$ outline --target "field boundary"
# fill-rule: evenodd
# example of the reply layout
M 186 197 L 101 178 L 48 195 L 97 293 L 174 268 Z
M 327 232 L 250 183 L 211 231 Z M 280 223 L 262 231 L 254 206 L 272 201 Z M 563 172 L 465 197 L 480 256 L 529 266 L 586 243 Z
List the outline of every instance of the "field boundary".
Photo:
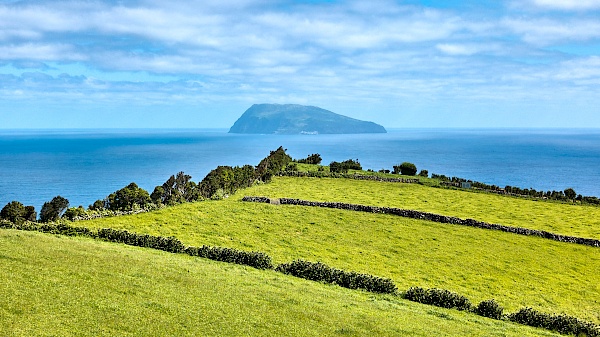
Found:
M 272 198 L 256 196 L 244 196 L 241 201 L 247 202 L 268 203 L 273 204 L 318 207 L 339 209 L 353 211 L 381 214 L 389 214 L 407 218 L 425 220 L 440 223 L 445 223 L 485 229 L 495 230 L 527 236 L 534 236 L 561 242 L 571 243 L 600 248 L 600 240 L 595 239 L 570 236 L 553 233 L 546 231 L 488 223 L 472 219 L 463 219 L 456 217 L 446 216 L 432 213 L 389 207 L 383 207 L 344 203 L 338 202 L 323 202 L 289 198 Z

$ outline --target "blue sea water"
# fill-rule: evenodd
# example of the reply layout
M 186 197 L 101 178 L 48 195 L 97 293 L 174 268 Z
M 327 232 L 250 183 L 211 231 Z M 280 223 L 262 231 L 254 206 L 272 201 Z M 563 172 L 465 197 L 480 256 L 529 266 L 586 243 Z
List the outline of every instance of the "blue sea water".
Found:
M 212 169 L 219 165 L 233 165 L 256 164 L 270 152 L 281 145 L 295 158 L 302 158 L 313 153 L 321 153 L 324 165 L 334 160 L 358 159 L 365 169 L 391 169 L 393 165 L 409 160 L 428 172 L 461 177 L 501 186 L 509 185 L 540 190 L 563 190 L 569 187 L 584 195 L 600 196 L 600 130 L 480 129 L 396 129 L 383 134 L 337 135 L 249 135 L 229 134 L 225 130 L 0 130 L 0 207 L 13 200 L 35 206 L 38 211 L 43 203 L 58 195 L 66 197 L 73 206 L 88 205 L 133 181 L 151 193 L 154 186 L 162 184 L 170 175 L 183 171 L 192 176 L 194 181 L 199 181 Z

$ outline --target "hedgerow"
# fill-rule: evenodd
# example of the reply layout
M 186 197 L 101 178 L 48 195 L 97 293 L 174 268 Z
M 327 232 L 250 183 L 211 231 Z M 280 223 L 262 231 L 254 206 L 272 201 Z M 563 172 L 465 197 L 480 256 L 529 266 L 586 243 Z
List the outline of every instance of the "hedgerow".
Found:
M 577 318 L 563 314 L 559 315 L 553 315 L 539 312 L 531 308 L 523 308 L 515 313 L 508 315 L 509 320 L 517 323 L 546 329 L 556 331 L 563 334 L 573 334 L 577 336 L 583 334 L 592 337 L 600 336 L 600 328 L 596 325 L 590 322 L 583 321 Z
M 238 264 L 243 265 L 247 265 L 259 269 L 272 269 L 273 267 L 271 260 L 271 257 L 264 253 L 260 252 L 248 252 L 230 248 L 204 246 L 200 247 L 186 247 L 183 252 L 191 256 L 195 256 L 207 258 L 213 260 Z
M 128 245 L 151 248 L 174 253 L 182 253 L 185 248 L 181 241 L 174 237 L 168 237 L 154 236 L 146 234 L 142 234 L 132 233 L 125 230 L 118 230 L 107 228 L 98 230 L 98 238 L 113 242 L 123 243 Z
M 465 310 L 472 310 L 472 305 L 468 298 L 464 296 L 447 290 L 434 288 L 430 289 L 426 289 L 418 287 L 411 287 L 408 291 L 403 294 L 403 298 L 412 301 L 450 309 Z
M 361 289 L 372 292 L 381 293 L 388 293 L 392 294 L 397 292 L 397 288 L 391 279 L 378 277 L 367 274 L 363 274 L 351 271 L 349 272 L 330 267 L 325 264 L 318 262 L 317 263 L 301 260 L 297 260 L 290 263 L 280 264 L 276 269 L 276 271 L 302 278 L 310 280 L 334 284 L 351 289 Z
M 503 308 L 493 299 L 480 302 L 474 310 L 475 313 L 482 316 L 494 319 L 501 319 L 503 314 Z

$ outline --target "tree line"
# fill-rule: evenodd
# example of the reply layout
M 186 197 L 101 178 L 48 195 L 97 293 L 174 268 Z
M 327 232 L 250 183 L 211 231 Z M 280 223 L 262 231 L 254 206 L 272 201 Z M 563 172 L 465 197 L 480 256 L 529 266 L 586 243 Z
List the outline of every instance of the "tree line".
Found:
M 110 194 L 106 198 L 97 200 L 86 209 L 82 206 L 69 208 L 69 201 L 61 196 L 56 196 L 51 201 L 43 203 L 39 216 L 39 222 L 49 222 L 56 221 L 63 217 L 72 220 L 92 212 L 125 212 L 139 210 L 149 210 L 165 206 L 208 199 L 221 199 L 236 192 L 239 188 L 245 188 L 260 182 L 269 182 L 276 173 L 284 169 L 293 161 L 282 146 L 273 151 L 256 166 L 249 165 L 239 166 L 219 166 L 208 173 L 202 181 L 195 183 L 190 175 L 180 172 L 170 177 L 161 185 L 155 187 L 151 194 L 133 182 L 122 188 Z M 17 201 L 11 201 L 0 210 L 0 218 L 16 223 L 38 220 L 38 216 L 34 206 L 26 206 Z
M 151 194 L 133 182 L 101 199 L 97 200 L 86 209 L 82 206 L 69 208 L 69 201 L 60 195 L 43 204 L 39 216 L 39 222 L 53 222 L 63 217 L 71 220 L 83 217 L 92 213 L 98 213 L 147 211 L 165 206 L 208 199 L 222 199 L 242 188 L 249 187 L 256 183 L 267 183 L 280 171 L 297 171 L 297 163 L 320 165 L 322 159 L 319 153 L 309 155 L 306 159 L 293 160 L 281 146 L 260 161 L 258 165 L 230 166 L 219 166 L 208 173 L 202 181 L 195 183 L 190 175 L 180 172 L 170 177 L 161 185 L 155 187 Z M 503 188 L 457 177 L 448 177 L 444 175 L 432 174 L 432 178 L 446 183 L 458 185 L 462 182 L 469 182 L 473 187 L 505 194 L 534 197 L 562 201 L 577 201 L 583 204 L 600 205 L 600 198 L 578 194 L 571 188 L 560 191 L 539 191 L 509 186 Z M 18 201 L 11 201 L 0 210 L 0 218 L 16 223 L 38 220 L 38 215 L 34 206 L 26 206 Z M 350 170 L 363 170 L 359 160 L 349 159 L 341 162 L 333 161 L 328 165 L 331 173 L 346 173 Z M 391 173 L 412 176 L 417 175 L 417 168 L 413 163 L 405 162 L 394 166 Z M 429 175 L 427 170 L 421 170 L 418 175 L 424 177 Z M 390 173 L 390 170 L 381 169 L 379 173 Z

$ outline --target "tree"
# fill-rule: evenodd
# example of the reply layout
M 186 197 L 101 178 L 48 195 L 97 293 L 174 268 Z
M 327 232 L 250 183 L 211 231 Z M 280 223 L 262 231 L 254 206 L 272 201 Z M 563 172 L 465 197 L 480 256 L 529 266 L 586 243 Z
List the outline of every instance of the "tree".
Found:
M 277 173 L 283 170 L 293 159 L 287 154 L 285 149 L 281 146 L 276 150 L 270 152 L 269 156 L 265 157 L 258 165 L 256 169 L 258 178 L 263 181 L 266 182 L 270 181 L 272 176 Z
M 40 221 L 45 222 L 55 221 L 59 219 L 63 212 L 67 209 L 69 205 L 69 201 L 67 199 L 60 196 L 56 196 L 49 202 L 44 203 L 40 212 Z
M 428 170 L 421 170 L 418 175 L 422 177 L 428 177 Z
M 570 188 L 568 188 L 564 190 L 564 194 L 568 200 L 574 200 L 577 196 L 577 194 L 574 189 Z
M 407 162 L 403 162 L 403 163 L 399 165 L 393 166 L 393 173 L 396 174 L 401 173 L 399 174 L 405 175 L 412 176 L 416 175 L 417 171 L 417 167 L 412 163 Z
M 313 154 L 309 155 L 306 159 L 300 159 L 297 161 L 298 163 L 313 164 L 317 165 L 321 163 L 322 159 L 320 155 L 320 154 L 316 153 L 318 154 Z
M 125 187 L 113 193 L 108 196 L 106 204 L 107 208 L 113 211 L 128 211 L 138 207 L 142 208 L 148 206 L 151 202 L 150 196 L 147 191 L 139 187 L 136 183 L 133 182 Z
M 162 186 L 156 186 L 153 192 L 150 196 L 151 200 L 157 205 L 161 204 L 170 205 L 198 200 L 200 194 L 196 184 L 191 179 L 192 177 L 180 171 L 176 176 L 172 175 Z
M 3 219 L 8 220 L 14 223 L 20 223 L 24 221 L 35 221 L 37 215 L 33 206 L 25 206 L 21 203 L 17 201 L 12 201 L 5 205 L 0 212 L 0 218 Z
M 343 173 L 347 173 L 349 169 L 360 170 L 362 170 L 362 167 L 358 160 L 359 159 L 354 160 L 350 159 L 347 160 L 340 163 L 335 161 L 331 162 L 329 166 L 330 168 L 330 172 Z

